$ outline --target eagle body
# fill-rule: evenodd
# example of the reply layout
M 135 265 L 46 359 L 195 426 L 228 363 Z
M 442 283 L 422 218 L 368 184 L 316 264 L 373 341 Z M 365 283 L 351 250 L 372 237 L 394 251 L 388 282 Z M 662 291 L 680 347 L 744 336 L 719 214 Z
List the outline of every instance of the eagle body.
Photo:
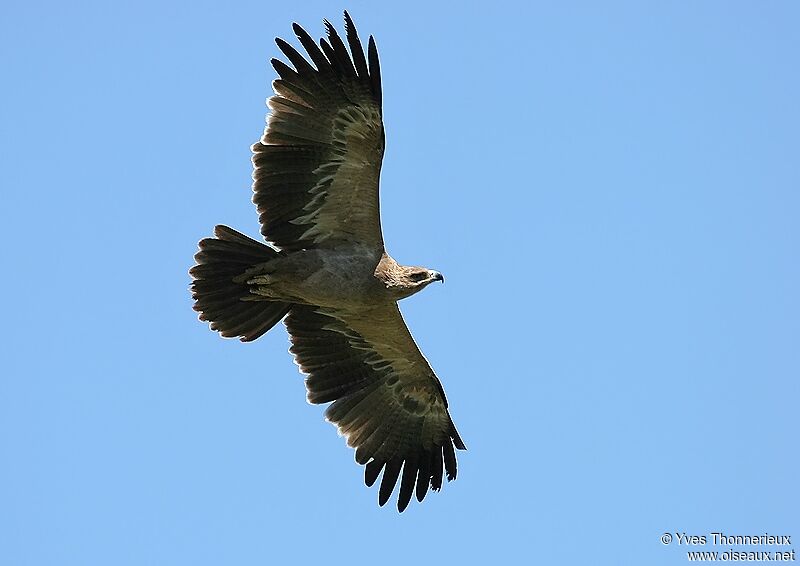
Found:
M 254 295 L 297 303 L 334 307 L 348 307 L 354 309 L 389 298 L 375 272 L 381 256 L 380 252 L 359 247 L 346 246 L 342 249 L 333 248 L 296 251 L 278 259 L 255 266 L 241 278 L 252 286 L 251 291 Z
M 276 94 L 267 101 L 271 111 L 263 137 L 253 147 L 253 197 L 265 242 L 257 241 L 227 226 L 216 226 L 213 237 L 201 240 L 191 271 L 194 308 L 220 335 L 253 342 L 283 319 L 290 336 L 292 355 L 306 379 L 307 398 L 310 403 L 330 403 L 325 415 L 355 450 L 355 460 L 365 466 L 365 483 L 371 487 L 381 475 L 378 504 L 385 505 L 399 481 L 398 510 L 405 510 L 413 494 L 421 502 L 429 490 L 441 490 L 443 478 L 455 479 L 457 472 L 455 449 L 466 449 L 451 418 L 443 387 L 413 339 L 396 303 L 444 277 L 439 272 L 422 267 L 400 265 L 386 253 L 380 223 L 378 186 L 385 142 L 380 69 L 374 38 L 370 37 L 366 56 L 350 16 L 345 12 L 345 41 L 326 19 L 327 37 L 317 44 L 297 23 L 292 26 L 311 62 L 281 38 L 275 41 L 292 66 L 274 58 L 272 63 L 279 76 L 272 84 Z

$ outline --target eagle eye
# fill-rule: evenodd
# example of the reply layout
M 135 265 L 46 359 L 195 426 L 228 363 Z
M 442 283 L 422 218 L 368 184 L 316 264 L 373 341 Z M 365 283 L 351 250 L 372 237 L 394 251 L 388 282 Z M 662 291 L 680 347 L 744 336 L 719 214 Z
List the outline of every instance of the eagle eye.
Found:
M 427 273 L 423 272 L 415 272 L 410 275 L 411 280 L 416 282 L 424 280 L 427 276 Z

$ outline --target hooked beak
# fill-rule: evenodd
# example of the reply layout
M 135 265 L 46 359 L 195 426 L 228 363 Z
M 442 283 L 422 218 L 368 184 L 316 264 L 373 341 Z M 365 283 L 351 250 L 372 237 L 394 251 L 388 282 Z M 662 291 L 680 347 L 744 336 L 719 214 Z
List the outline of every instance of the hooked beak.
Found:
M 436 271 L 431 271 L 432 282 L 433 281 L 440 281 L 444 284 L 444 277 L 440 272 Z

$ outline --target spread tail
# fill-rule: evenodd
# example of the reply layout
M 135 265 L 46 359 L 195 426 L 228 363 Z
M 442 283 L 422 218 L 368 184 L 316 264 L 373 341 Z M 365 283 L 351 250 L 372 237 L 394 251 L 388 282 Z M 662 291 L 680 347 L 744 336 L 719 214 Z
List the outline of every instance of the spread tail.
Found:
M 220 332 L 223 337 L 239 337 L 243 341 L 252 341 L 264 334 L 287 314 L 290 305 L 285 302 L 242 300 L 247 297 L 253 298 L 246 282 L 234 282 L 235 277 L 242 275 L 248 268 L 280 256 L 280 252 L 262 243 L 248 237 L 226 226 L 218 225 L 214 229 L 215 238 L 206 238 L 199 242 L 199 250 L 194 257 L 196 264 L 189 272 L 193 279 L 191 290 L 195 303 L 193 308 L 200 313 L 200 320 L 210 322 L 211 329 Z

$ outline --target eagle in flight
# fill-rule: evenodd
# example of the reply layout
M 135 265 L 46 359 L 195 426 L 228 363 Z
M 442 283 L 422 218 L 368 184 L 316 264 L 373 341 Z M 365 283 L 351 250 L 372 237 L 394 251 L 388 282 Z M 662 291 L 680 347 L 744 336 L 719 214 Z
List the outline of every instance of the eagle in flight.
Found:
M 331 403 L 324 414 L 355 450 L 355 460 L 365 467 L 365 483 L 371 487 L 383 471 L 379 492 L 379 505 L 387 503 L 399 479 L 398 511 L 404 511 L 414 493 L 420 503 L 429 489 L 440 491 L 444 474 L 452 481 L 457 473 L 455 449 L 466 449 L 450 416 L 443 387 L 416 344 L 401 315 L 397 302 L 444 278 L 439 272 L 421 267 L 399 265 L 385 250 L 379 215 L 379 178 L 384 149 L 381 76 L 375 39 L 370 36 L 366 57 L 351 17 L 344 12 L 347 47 L 330 22 L 324 21 L 328 37 L 318 44 L 296 23 L 292 28 L 311 61 L 282 39 L 275 41 L 292 66 L 273 58 L 271 62 L 280 77 L 273 82 L 274 95 L 268 101 L 270 112 L 262 139 L 252 146 L 254 203 L 257 207 L 264 244 L 225 226 L 216 226 L 213 238 L 201 239 L 191 275 L 195 311 L 224 337 L 237 337 L 246 342 L 257 339 L 284 318 L 291 340 L 290 350 L 304 375 L 309 403 Z

